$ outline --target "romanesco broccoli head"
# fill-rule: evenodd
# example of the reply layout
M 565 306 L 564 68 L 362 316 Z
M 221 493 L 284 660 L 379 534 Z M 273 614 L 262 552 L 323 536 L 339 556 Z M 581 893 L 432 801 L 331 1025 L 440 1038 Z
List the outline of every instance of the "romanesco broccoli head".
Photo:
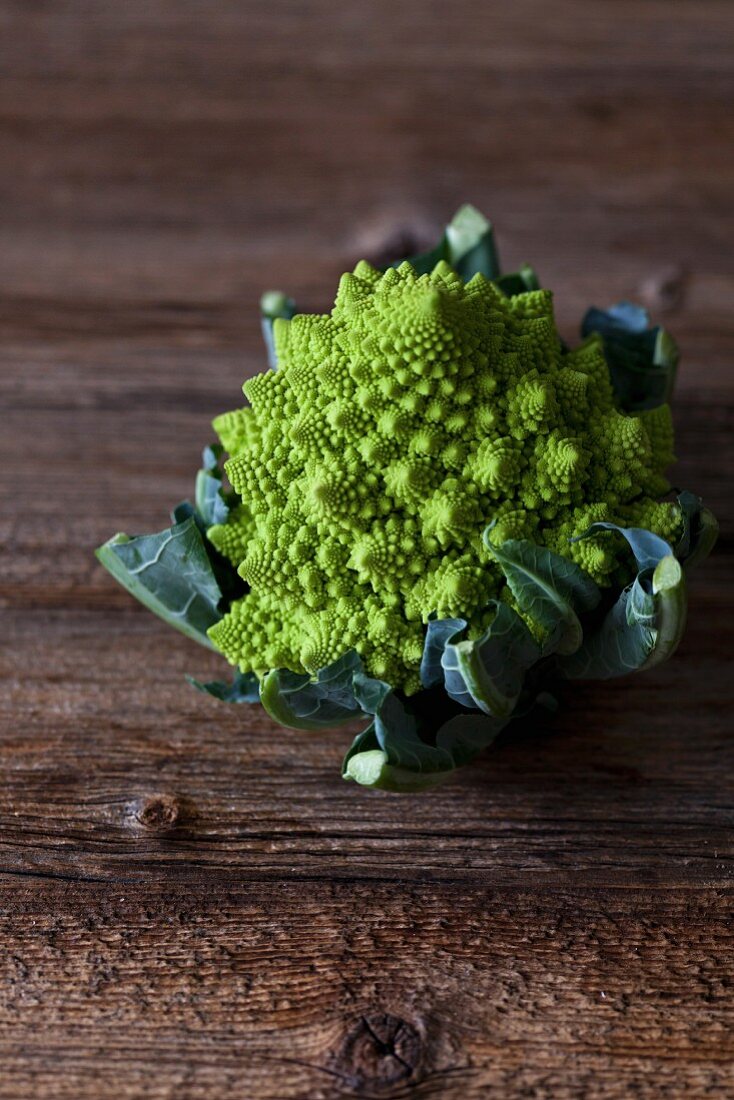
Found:
M 493 522 L 493 540 L 527 539 L 577 563 L 600 587 L 632 579 L 625 543 L 600 530 L 575 543 L 595 522 L 641 527 L 674 542 L 682 526 L 679 506 L 659 500 L 669 488 L 664 472 L 673 458 L 669 406 L 627 415 L 616 404 L 601 340 L 594 334 L 573 351 L 562 347 L 548 290 L 532 290 L 510 296 L 480 273 L 466 282 L 444 261 L 420 276 L 408 262 L 382 273 L 364 262 L 342 277 L 332 313 L 275 321 L 277 368 L 254 376 L 243 387 L 250 405 L 219 417 L 213 424 L 230 457 L 225 469 L 241 503 L 207 533 L 212 544 L 235 565 L 249 589 L 208 632 L 212 641 L 242 672 L 283 669 L 314 674 L 354 649 L 368 674 L 412 694 L 420 689 L 419 669 L 428 619 L 463 616 L 473 638 L 484 630 L 487 606 L 495 599 L 513 606 L 537 637 L 543 627 L 517 605 L 483 532 Z

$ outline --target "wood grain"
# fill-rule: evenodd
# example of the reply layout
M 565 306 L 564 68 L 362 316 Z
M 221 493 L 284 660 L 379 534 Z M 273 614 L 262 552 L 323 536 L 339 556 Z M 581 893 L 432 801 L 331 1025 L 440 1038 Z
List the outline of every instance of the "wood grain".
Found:
M 0 1 L 0 332 L 2 336 L 0 480 L 0 1097 L 4 1100 L 404 1097 L 470 1098 L 729 1097 L 734 1091 L 732 552 L 731 484 L 734 426 L 732 9 L 724 0 L 604 0 L 441 5 L 425 0 L 263 5 L 225 0 Z M 212 415 L 237 403 L 242 380 L 263 365 L 255 303 L 262 288 L 283 286 L 307 308 L 322 308 L 341 269 L 404 238 L 420 244 L 467 198 L 494 217 L 506 265 L 531 260 L 554 291 L 560 326 L 571 339 L 587 304 L 640 298 L 677 334 L 683 353 L 677 408 L 679 483 L 701 493 L 723 520 L 718 552 L 691 584 L 690 629 L 672 663 L 636 680 L 573 690 L 552 723 L 522 728 L 448 787 L 411 799 L 355 789 L 337 776 L 347 730 L 314 736 L 280 731 L 257 711 L 222 706 L 190 691 L 183 673 L 215 674 L 218 661 L 137 608 L 96 564 L 90 550 L 113 531 L 161 527 L 168 506 L 187 495 Z

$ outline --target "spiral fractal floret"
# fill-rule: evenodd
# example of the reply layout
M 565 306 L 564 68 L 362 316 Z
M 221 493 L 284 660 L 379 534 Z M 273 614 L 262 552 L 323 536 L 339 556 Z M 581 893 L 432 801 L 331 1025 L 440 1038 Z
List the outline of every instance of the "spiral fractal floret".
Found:
M 199 689 L 228 703 L 260 703 L 285 727 L 313 730 L 366 719 L 344 759 L 343 776 L 367 786 L 408 792 L 435 785 L 489 746 L 516 715 L 551 704 L 554 681 L 616 677 L 658 665 L 675 651 L 687 617 L 685 572 L 716 542 L 717 522 L 697 495 L 671 490 L 665 472 L 675 458 L 669 409 L 678 353 L 671 336 L 630 303 L 586 312 L 579 346 L 570 347 L 558 337 L 550 292 L 541 288 L 532 268 L 501 275 L 491 225 L 472 207 L 461 208 L 434 250 L 381 271 L 363 260 L 341 279 L 332 312 L 300 315 L 286 296 L 270 291 L 260 305 L 270 368 L 244 383 L 247 405 L 217 417 L 213 424 L 220 442 L 206 448 L 193 499 L 175 507 L 172 526 L 154 535 L 116 535 L 97 551 L 100 560 L 141 602 L 184 633 L 223 654 L 236 669 L 232 681 L 191 682 Z
M 368 673 L 410 694 L 417 691 L 426 624 L 430 617 L 464 616 L 471 636 L 482 633 L 487 605 L 496 598 L 518 608 L 500 566 L 481 536 L 492 521 L 502 539 L 527 538 L 577 563 L 602 587 L 624 573 L 624 548 L 602 535 L 573 543 L 596 521 L 645 527 L 670 542 L 681 533 L 681 513 L 676 503 L 658 503 L 669 487 L 663 475 L 672 458 L 672 428 L 668 405 L 633 415 L 617 409 L 600 336 L 592 335 L 577 350 L 564 351 L 556 329 L 550 291 L 536 290 L 510 297 L 480 273 L 465 283 L 445 261 L 420 276 L 408 262 L 382 273 L 363 261 L 341 279 L 332 313 L 275 320 L 274 333 L 278 369 L 256 375 L 243 387 L 250 404 L 213 422 L 228 454 L 227 475 L 242 503 L 226 523 L 210 526 L 207 537 L 235 567 L 250 588 L 208 632 L 212 641 L 239 670 L 263 674 L 272 667 L 313 674 L 354 648 Z M 519 608 L 532 630 L 541 628 Z

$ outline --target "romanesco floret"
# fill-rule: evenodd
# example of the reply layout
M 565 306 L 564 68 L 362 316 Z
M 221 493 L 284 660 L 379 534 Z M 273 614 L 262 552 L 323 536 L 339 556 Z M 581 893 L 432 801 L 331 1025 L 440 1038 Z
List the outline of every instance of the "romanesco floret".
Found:
M 570 542 L 598 520 L 645 527 L 673 541 L 682 524 L 678 507 L 658 500 L 669 489 L 663 473 L 672 459 L 672 432 L 667 405 L 635 416 L 617 410 L 600 339 L 594 335 L 576 350 L 564 351 L 556 331 L 550 293 L 541 289 L 508 297 L 481 274 L 466 283 L 443 261 L 430 274 L 418 276 L 409 263 L 382 273 L 363 262 L 342 278 L 331 315 L 301 315 L 274 322 L 278 369 L 254 376 L 243 387 L 251 406 L 218 417 L 214 426 L 230 456 L 226 472 L 241 501 L 224 524 L 209 528 L 209 540 L 236 566 L 250 589 L 208 633 L 217 647 L 244 672 L 283 668 L 314 673 L 354 647 L 369 673 L 410 694 L 418 690 L 425 625 L 431 615 L 466 617 L 474 637 L 484 628 L 488 601 L 509 598 L 503 575 L 480 536 L 494 520 L 494 539 L 529 538 L 575 561 L 603 586 L 627 566 L 625 543 L 610 533 Z

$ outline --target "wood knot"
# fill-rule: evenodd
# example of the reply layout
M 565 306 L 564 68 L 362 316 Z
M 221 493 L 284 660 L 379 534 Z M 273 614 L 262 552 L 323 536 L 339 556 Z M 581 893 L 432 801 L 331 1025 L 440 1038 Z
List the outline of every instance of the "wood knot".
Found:
M 347 1079 L 354 1088 L 377 1094 L 402 1086 L 416 1083 L 424 1063 L 424 1043 L 416 1028 L 400 1018 L 384 1013 L 375 1013 L 360 1017 L 346 1036 L 342 1046 L 333 1063 L 334 1070 Z
M 163 832 L 173 831 L 179 823 L 181 816 L 181 806 L 179 801 L 174 795 L 157 794 L 148 797 L 140 801 L 135 812 L 135 818 L 141 826 L 152 831 Z
M 649 275 L 642 283 L 639 289 L 640 296 L 645 306 L 655 313 L 671 313 L 680 310 L 684 305 L 688 282 L 688 273 L 685 268 L 680 265 L 671 265 Z

